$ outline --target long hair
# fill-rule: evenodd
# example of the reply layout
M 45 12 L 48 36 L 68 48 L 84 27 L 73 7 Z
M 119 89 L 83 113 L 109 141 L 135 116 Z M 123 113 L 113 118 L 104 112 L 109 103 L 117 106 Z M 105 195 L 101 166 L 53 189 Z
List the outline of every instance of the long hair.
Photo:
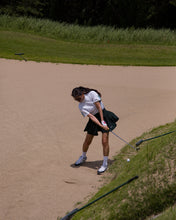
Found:
M 80 86 L 81 87 L 77 87 L 72 90 L 72 92 L 71 96 L 75 97 L 74 98 L 83 95 L 81 94 L 86 94 L 90 92 L 91 91 L 96 91 L 94 92 L 98 93 L 98 94 L 101 98 L 101 93 L 98 91 L 94 89 L 84 87 Z

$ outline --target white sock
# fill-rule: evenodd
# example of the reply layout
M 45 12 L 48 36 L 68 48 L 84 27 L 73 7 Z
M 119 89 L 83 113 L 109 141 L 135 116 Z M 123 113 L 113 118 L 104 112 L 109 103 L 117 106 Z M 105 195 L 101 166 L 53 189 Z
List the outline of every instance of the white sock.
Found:
M 108 156 L 104 156 L 103 165 L 105 167 L 109 166 L 108 165 Z
M 83 152 L 82 155 L 84 157 L 86 157 L 86 153 L 88 152 Z

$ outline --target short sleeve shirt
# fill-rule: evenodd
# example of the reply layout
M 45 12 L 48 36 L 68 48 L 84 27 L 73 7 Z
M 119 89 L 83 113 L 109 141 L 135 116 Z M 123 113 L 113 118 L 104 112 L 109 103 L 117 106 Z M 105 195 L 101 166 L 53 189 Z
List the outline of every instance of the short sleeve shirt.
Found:
M 98 109 L 96 107 L 94 103 L 99 101 L 102 109 L 104 109 L 104 106 L 101 100 L 101 98 L 98 94 L 98 93 L 94 91 L 90 91 L 89 93 L 83 95 L 85 96 L 85 97 L 83 101 L 79 103 L 79 108 L 81 113 L 84 117 L 88 115 L 90 112 L 93 116 L 94 115 L 97 113 L 98 113 Z

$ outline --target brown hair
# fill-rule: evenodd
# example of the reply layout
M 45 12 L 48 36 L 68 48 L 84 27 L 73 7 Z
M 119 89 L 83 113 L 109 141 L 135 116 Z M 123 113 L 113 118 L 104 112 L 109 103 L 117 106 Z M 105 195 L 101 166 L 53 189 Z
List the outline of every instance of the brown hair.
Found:
M 98 94 L 101 98 L 101 93 L 98 91 L 97 90 L 84 87 L 80 86 L 81 87 L 77 87 L 72 90 L 72 92 L 71 96 L 75 97 L 74 98 L 83 95 L 81 94 L 86 94 L 90 92 L 91 91 L 96 91 L 94 92 L 98 93 Z

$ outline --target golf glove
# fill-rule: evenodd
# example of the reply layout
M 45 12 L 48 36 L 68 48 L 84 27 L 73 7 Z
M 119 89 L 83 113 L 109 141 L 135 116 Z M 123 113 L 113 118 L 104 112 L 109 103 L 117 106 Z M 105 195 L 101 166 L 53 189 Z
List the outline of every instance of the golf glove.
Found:
M 101 123 L 103 126 L 107 126 L 106 122 L 104 121 L 105 120 L 101 121 Z

